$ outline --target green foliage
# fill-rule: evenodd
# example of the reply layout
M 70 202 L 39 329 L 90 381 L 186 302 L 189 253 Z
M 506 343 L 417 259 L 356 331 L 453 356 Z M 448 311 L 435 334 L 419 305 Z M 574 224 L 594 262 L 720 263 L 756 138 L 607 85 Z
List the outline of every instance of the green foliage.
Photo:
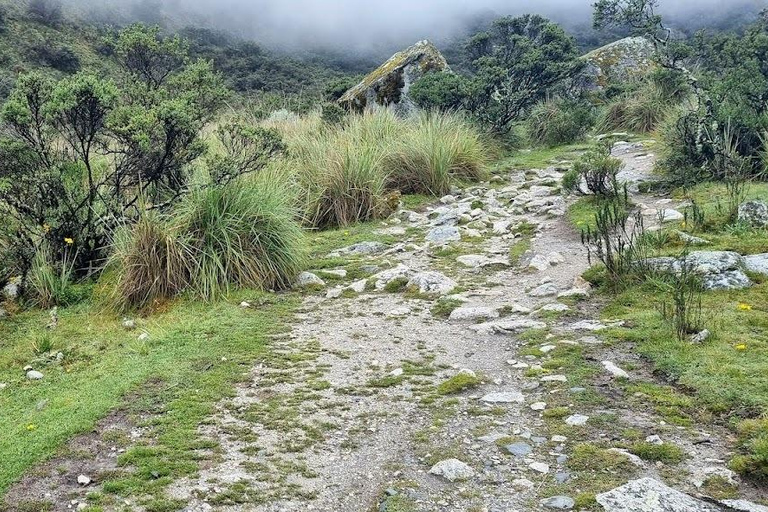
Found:
M 670 296 L 671 302 L 664 300 L 659 303 L 659 309 L 664 319 L 672 326 L 679 341 L 687 341 L 689 336 L 703 330 L 702 296 L 703 290 L 701 279 L 688 264 L 683 263 L 679 271 L 672 272 L 655 279 L 656 285 Z
M 529 136 L 534 143 L 551 147 L 569 144 L 582 140 L 595 123 L 595 115 L 594 108 L 590 105 L 568 100 L 557 99 L 541 102 L 533 108 L 526 121 Z
M 436 113 L 424 113 L 410 123 L 386 161 L 389 177 L 388 186 L 407 194 L 413 193 L 440 196 L 448 193 L 455 180 L 471 182 L 478 181 L 484 177 L 487 163 L 489 159 L 489 146 L 474 127 L 459 116 Z
M 440 395 L 450 395 L 459 393 L 468 389 L 476 387 L 480 384 L 481 380 L 476 376 L 467 372 L 461 372 L 440 383 L 437 387 L 437 393 Z
M 467 44 L 467 50 L 472 60 L 473 75 L 468 88 L 468 109 L 482 121 L 498 133 L 507 133 L 512 123 L 537 102 L 543 99 L 547 93 L 565 80 L 574 76 L 584 67 L 578 59 L 578 51 L 572 39 L 558 26 L 538 15 L 526 15 L 516 18 L 506 17 L 496 20 L 489 31 L 475 35 Z
M 768 478 L 768 420 L 762 419 L 753 419 L 740 422 L 737 427 L 740 444 L 744 453 L 733 458 L 731 462 L 731 468 L 739 473 L 762 480 Z
M 53 262 L 51 251 L 44 243 L 37 251 L 33 260 L 29 278 L 29 286 L 31 290 L 31 298 L 38 306 L 46 309 L 56 306 L 62 306 L 74 302 L 71 288 L 74 271 L 75 256 L 65 251 L 62 262 Z
M 608 104 L 599 123 L 601 130 L 607 131 L 624 130 L 637 133 L 646 133 L 654 131 L 667 116 L 670 108 L 673 104 L 669 98 L 665 96 L 665 91 L 651 83 L 637 91 L 618 98 Z
M 661 462 L 677 464 L 685 458 L 685 452 L 680 448 L 674 444 L 668 443 L 657 444 L 649 442 L 636 442 L 630 446 L 629 451 L 644 460 L 652 462 Z
M 573 192 L 579 191 L 583 181 L 589 192 L 607 198 L 618 198 L 622 193 L 617 181 L 617 175 L 622 167 L 622 161 L 611 156 L 610 144 L 602 144 L 584 153 L 575 163 L 571 171 L 563 177 L 563 186 L 566 191 Z
M 114 81 L 83 72 L 56 82 L 39 73 L 22 74 L 2 110 L 2 120 L 7 137 L 0 142 L 0 206 L 13 220 L 3 244 L 14 257 L 12 268 L 26 278 L 36 248 L 45 241 L 52 252 L 52 258 L 58 262 L 70 245 L 77 255 L 76 268 L 87 268 L 104 258 L 110 231 L 126 219 L 135 219 L 147 202 L 160 207 L 171 204 L 187 190 L 188 179 L 186 168 L 205 150 L 200 135 L 227 94 L 209 62 L 189 62 L 185 53 L 186 47 L 178 38 L 163 38 L 158 30 L 136 25 L 123 30 L 114 41 L 115 52 L 125 71 Z
M 414 83 L 409 91 L 409 95 L 420 108 L 427 110 L 457 110 L 463 107 L 467 98 L 469 83 L 466 77 L 452 73 L 443 72 L 441 73 L 429 73 Z
M 188 289 L 201 298 L 210 299 L 224 295 L 237 288 L 252 288 L 266 290 L 287 288 L 303 265 L 303 233 L 295 221 L 294 200 L 283 177 L 268 173 L 229 182 L 225 185 L 196 190 L 185 197 L 168 219 L 147 215 L 133 226 L 118 233 L 114 243 L 112 264 L 117 273 L 114 300 L 119 309 L 148 306 L 156 302 L 169 299 Z

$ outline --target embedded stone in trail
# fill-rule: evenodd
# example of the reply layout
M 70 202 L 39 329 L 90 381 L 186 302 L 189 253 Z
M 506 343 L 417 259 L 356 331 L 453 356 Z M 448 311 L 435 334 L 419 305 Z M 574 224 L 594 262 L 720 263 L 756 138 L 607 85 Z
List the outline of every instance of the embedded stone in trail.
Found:
M 372 255 L 384 252 L 388 247 L 387 245 L 380 242 L 362 242 L 337 250 L 329 254 L 330 257 L 351 256 Z
M 603 361 L 602 364 L 607 371 L 615 378 L 622 378 L 629 379 L 629 374 L 624 370 L 619 367 L 614 363 L 609 361 Z
M 499 314 L 497 310 L 489 307 L 461 307 L 452 311 L 449 318 L 455 321 L 473 321 L 481 319 L 489 319 L 498 318 Z
M 745 500 L 735 499 L 727 499 L 720 502 L 724 505 L 735 511 L 748 512 L 768 512 L 768 507 L 750 502 Z
M 546 508 L 560 510 L 572 510 L 575 506 L 575 499 L 565 496 L 555 496 L 541 500 L 541 505 Z
M 533 447 L 527 443 L 523 442 L 517 442 L 504 446 L 505 450 L 511 454 L 518 457 L 524 457 L 528 455 L 533 452 Z
M 632 481 L 622 486 L 605 493 L 597 495 L 596 499 L 599 504 L 603 506 L 606 512 L 722 512 L 721 508 L 711 505 L 671 488 L 651 477 Z
M 433 475 L 440 476 L 452 482 L 467 480 L 473 477 L 475 473 L 473 469 L 465 463 L 457 459 L 449 459 L 436 463 L 428 472 Z
M 575 414 L 566 418 L 565 423 L 570 426 L 582 426 L 586 424 L 590 417 L 583 415 L 579 414 Z
M 489 322 L 470 326 L 470 329 L 479 333 L 487 333 L 506 334 L 517 333 L 529 329 L 545 329 L 548 325 L 543 322 L 527 319 L 514 319 L 512 320 L 504 320 L 493 322 Z
M 439 244 L 457 241 L 461 241 L 461 236 L 458 228 L 454 226 L 439 226 L 430 230 L 426 236 L 426 241 Z
M 413 275 L 409 281 L 408 286 L 414 286 L 418 288 L 420 293 L 444 295 L 452 292 L 457 287 L 457 283 L 441 273 L 434 271 L 425 271 Z
M 494 404 L 523 403 L 525 399 L 524 395 L 520 392 L 516 391 L 507 391 L 505 392 L 498 392 L 490 393 L 479 399 L 483 402 Z

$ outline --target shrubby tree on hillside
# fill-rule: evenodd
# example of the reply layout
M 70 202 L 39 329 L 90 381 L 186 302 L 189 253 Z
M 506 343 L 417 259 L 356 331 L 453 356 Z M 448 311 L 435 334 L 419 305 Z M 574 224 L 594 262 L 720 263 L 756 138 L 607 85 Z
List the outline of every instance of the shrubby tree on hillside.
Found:
M 169 205 L 188 189 L 187 166 L 202 153 L 205 147 L 200 136 L 202 129 L 217 112 L 227 93 L 209 61 L 188 61 L 185 46 L 179 39 L 162 37 L 157 30 L 137 25 L 124 30 L 115 41 L 115 52 L 125 72 L 113 80 L 86 73 L 80 73 L 56 82 L 39 73 L 21 75 L 1 113 L 5 137 L 0 140 L 0 211 L 11 220 L 0 240 L 0 248 L 14 258 L 13 265 L 23 276 L 29 271 L 32 255 L 41 243 L 46 243 L 56 261 L 66 252 L 77 255 L 78 268 L 95 267 L 104 256 L 109 234 L 115 226 L 137 217 L 143 209 Z
M 496 131 L 503 132 L 528 109 L 543 98 L 551 88 L 574 76 L 584 67 L 578 59 L 578 52 L 574 42 L 561 27 L 538 15 L 526 15 L 517 18 L 505 17 L 496 21 L 488 32 L 478 34 L 469 41 L 467 49 L 471 57 L 474 76 L 470 83 L 469 98 L 469 109 Z
M 416 102 L 425 108 L 453 109 L 461 107 L 469 111 L 479 120 L 498 133 L 506 133 L 513 123 L 550 92 L 566 80 L 575 76 L 584 66 L 578 59 L 578 50 L 573 40 L 557 25 L 538 15 L 526 15 L 519 17 L 506 17 L 496 20 L 488 31 L 479 33 L 469 40 L 465 48 L 470 62 L 470 76 L 444 74 L 430 74 L 413 85 L 412 94 Z

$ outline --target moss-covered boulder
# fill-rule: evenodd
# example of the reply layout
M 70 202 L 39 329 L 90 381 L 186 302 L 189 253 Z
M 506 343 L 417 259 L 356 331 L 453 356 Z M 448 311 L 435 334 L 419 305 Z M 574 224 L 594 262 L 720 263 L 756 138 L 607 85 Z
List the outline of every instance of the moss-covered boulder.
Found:
M 628 37 L 594 50 L 583 57 L 587 63 L 585 71 L 586 80 L 585 87 L 593 89 L 603 88 L 613 84 L 618 84 L 644 76 L 654 69 L 655 65 L 653 58 L 655 50 L 653 43 L 644 37 Z
M 350 89 L 339 99 L 339 103 L 350 110 L 361 111 L 378 106 L 394 109 L 398 114 L 406 114 L 416 109 L 415 105 L 408 95 L 409 90 L 412 84 L 429 72 L 450 71 L 449 67 L 443 55 L 431 42 L 425 40 L 417 43 L 411 47 L 394 55 L 380 67 L 368 75 L 358 84 Z

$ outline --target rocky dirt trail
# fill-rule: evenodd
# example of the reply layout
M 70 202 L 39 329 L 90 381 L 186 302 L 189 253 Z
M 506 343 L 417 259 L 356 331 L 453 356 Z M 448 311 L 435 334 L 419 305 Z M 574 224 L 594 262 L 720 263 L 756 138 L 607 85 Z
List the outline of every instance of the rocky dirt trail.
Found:
M 462 190 L 423 212 L 401 211 L 381 233 L 398 235 L 402 242 L 391 248 L 372 241 L 341 252 L 352 261 L 367 263 L 371 277 L 354 282 L 344 279 L 345 271 L 305 276 L 307 284 L 320 285 L 318 279 L 334 277 L 335 287 L 308 297 L 290 335 L 274 342 L 282 357 L 254 369 L 250 385 L 241 387 L 235 400 L 222 404 L 215 421 L 203 434 L 222 442 L 221 463 L 206 468 L 195 481 L 179 482 L 171 494 L 191 501 L 188 511 L 224 510 L 229 511 L 519 511 L 599 507 L 591 493 L 644 477 L 667 480 L 692 495 L 712 475 L 729 485 L 736 478 L 725 466 L 728 438 L 714 426 L 703 429 L 670 426 L 649 407 L 629 400 L 613 383 L 654 382 L 635 355 L 601 347 L 595 301 L 588 301 L 590 286 L 579 277 L 589 267 L 579 236 L 565 218 L 567 204 L 557 191 L 562 171 L 551 169 L 507 173 L 501 183 Z M 688 456 L 678 467 L 648 462 L 620 448 L 594 448 L 622 440 L 630 431 L 647 445 L 678 444 Z M 633 184 L 648 178 L 654 159 L 641 144 L 618 144 L 613 152 L 626 163 L 622 178 Z M 641 488 L 601 498 L 608 510 L 635 510 L 631 496 L 659 495 L 655 480 L 636 480 Z M 634 194 L 652 225 L 658 218 L 655 211 L 679 208 L 668 199 Z M 706 510 L 704 503 L 682 494 L 668 499 L 682 506 L 673 510 Z
M 628 346 L 605 346 L 599 332 L 612 324 L 598 318 L 600 302 L 580 276 L 589 267 L 580 236 L 566 218 L 567 200 L 558 193 L 562 170 L 503 171 L 489 184 L 458 191 L 423 211 L 399 211 L 378 233 L 399 239 L 395 246 L 372 241 L 338 251 L 349 264 L 301 276 L 308 294 L 290 332 L 273 339 L 270 355 L 254 367 L 234 398 L 219 403 L 216 415 L 199 430 L 219 446 L 207 454 L 199 475 L 171 484 L 168 496 L 189 502 L 185 512 L 368 511 L 406 512 L 580 510 L 635 511 L 768 510 L 752 503 L 715 504 L 701 496 L 703 482 L 713 480 L 752 500 L 765 499 L 765 492 L 741 482 L 725 467 L 732 441 L 725 430 L 713 425 L 673 425 L 662 413 L 683 406 L 685 400 L 670 390 L 661 406 L 647 399 L 647 384 L 665 390 Z M 642 144 L 617 144 L 614 153 L 626 163 L 622 177 L 633 184 L 648 178 L 654 158 Z M 683 207 L 666 198 L 640 195 L 632 184 L 636 202 L 642 204 L 649 226 L 658 218 L 656 211 Z M 653 455 L 673 445 L 682 449 L 677 460 L 632 455 L 626 448 L 638 442 Z M 56 511 L 80 506 L 72 494 L 58 493 Z M 39 486 L 53 481 L 31 476 L 22 485 Z M 594 495 L 631 483 L 608 494 Z

